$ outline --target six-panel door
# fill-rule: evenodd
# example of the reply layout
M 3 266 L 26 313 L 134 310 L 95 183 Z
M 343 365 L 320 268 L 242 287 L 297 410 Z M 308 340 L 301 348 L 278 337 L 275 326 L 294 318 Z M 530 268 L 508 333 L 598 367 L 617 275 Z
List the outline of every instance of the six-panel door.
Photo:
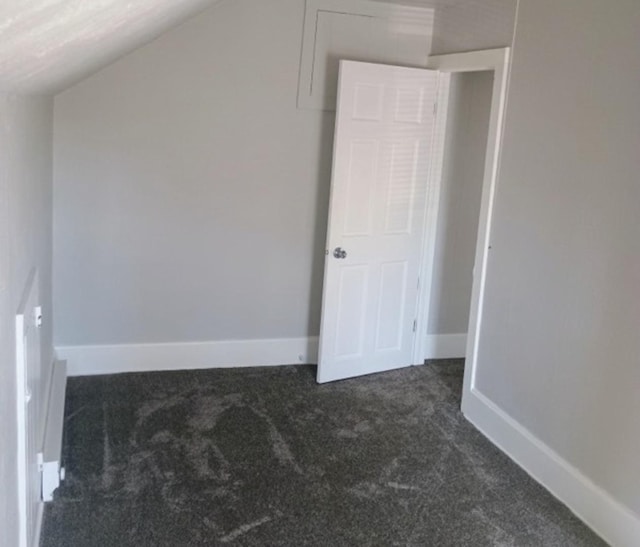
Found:
M 425 70 L 347 61 L 341 61 L 340 70 L 329 219 L 318 369 L 318 382 L 324 382 L 411 365 L 413 347 L 419 272 L 437 85 L 437 72 Z M 333 253 L 338 248 L 345 253 Z

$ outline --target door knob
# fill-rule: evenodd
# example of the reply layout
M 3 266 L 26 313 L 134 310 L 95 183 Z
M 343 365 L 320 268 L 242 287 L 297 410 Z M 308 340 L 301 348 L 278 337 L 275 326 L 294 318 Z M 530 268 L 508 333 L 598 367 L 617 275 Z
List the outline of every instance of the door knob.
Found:
M 340 247 L 336 247 L 333 252 L 333 256 L 337 259 L 345 259 L 347 256 L 347 252 Z

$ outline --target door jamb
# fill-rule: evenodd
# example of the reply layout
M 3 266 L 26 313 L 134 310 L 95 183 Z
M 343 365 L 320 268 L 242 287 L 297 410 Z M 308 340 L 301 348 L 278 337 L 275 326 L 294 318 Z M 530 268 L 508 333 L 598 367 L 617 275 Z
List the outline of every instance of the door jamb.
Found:
M 490 239 L 495 193 L 499 170 L 499 162 L 502 142 L 510 63 L 510 48 L 493 49 L 428 57 L 427 68 L 447 74 L 443 88 L 448 89 L 448 77 L 454 73 L 485 71 L 494 71 L 491 106 L 478 229 L 466 349 L 466 362 L 464 374 L 463 404 L 474 387 L 475 381 L 486 280 L 488 255 L 491 248 Z M 444 153 L 447 106 L 445 97 L 445 104 L 439 103 L 432 147 L 434 160 L 429 179 L 429 200 L 425 225 L 423 268 L 423 275 L 418 297 L 418 333 L 414 351 L 414 364 L 423 364 L 425 357 L 427 331 L 435 246 L 435 229 L 437 222 L 442 171 L 441 167 Z
M 430 289 L 432 285 L 434 265 L 442 173 L 445 151 L 446 129 L 449 111 L 448 106 L 450 90 L 450 74 L 439 71 L 434 124 L 432 132 L 431 153 L 431 159 L 427 183 L 427 192 L 424 215 L 418 291 L 416 306 L 416 317 L 417 325 L 414 342 L 412 361 L 413 365 L 420 365 L 424 363 L 426 356 L 426 338 L 432 294 Z

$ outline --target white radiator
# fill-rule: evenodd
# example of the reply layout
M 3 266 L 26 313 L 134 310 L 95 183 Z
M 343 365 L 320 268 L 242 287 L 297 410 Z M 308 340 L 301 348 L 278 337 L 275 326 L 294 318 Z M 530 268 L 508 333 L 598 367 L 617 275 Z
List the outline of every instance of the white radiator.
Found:
M 20 547 L 36 547 L 42 515 L 41 486 L 38 459 L 42 438 L 41 413 L 44 388 L 41 376 L 40 339 L 39 328 L 41 321 L 41 311 L 39 307 L 38 282 L 37 272 L 33 270 L 26 285 L 16 317 L 16 354 L 18 458 L 18 478 Z

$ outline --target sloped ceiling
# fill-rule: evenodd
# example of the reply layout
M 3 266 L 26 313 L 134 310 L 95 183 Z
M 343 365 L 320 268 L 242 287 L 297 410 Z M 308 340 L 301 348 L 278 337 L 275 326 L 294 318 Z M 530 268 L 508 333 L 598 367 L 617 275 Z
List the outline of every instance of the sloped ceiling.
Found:
M 201 11 L 223 0 L 0 0 L 0 92 L 35 93 L 55 93 L 70 86 L 122 56 L 152 40 L 167 30 Z M 482 4 L 488 0 L 376 0 L 391 3 L 427 7 L 438 9 L 452 6 Z M 500 2 L 513 2 L 516 0 L 496 0 Z
M 53 93 L 71 85 L 116 59 L 140 46 L 220 0 L 0 0 L 0 92 L 39 93 Z

